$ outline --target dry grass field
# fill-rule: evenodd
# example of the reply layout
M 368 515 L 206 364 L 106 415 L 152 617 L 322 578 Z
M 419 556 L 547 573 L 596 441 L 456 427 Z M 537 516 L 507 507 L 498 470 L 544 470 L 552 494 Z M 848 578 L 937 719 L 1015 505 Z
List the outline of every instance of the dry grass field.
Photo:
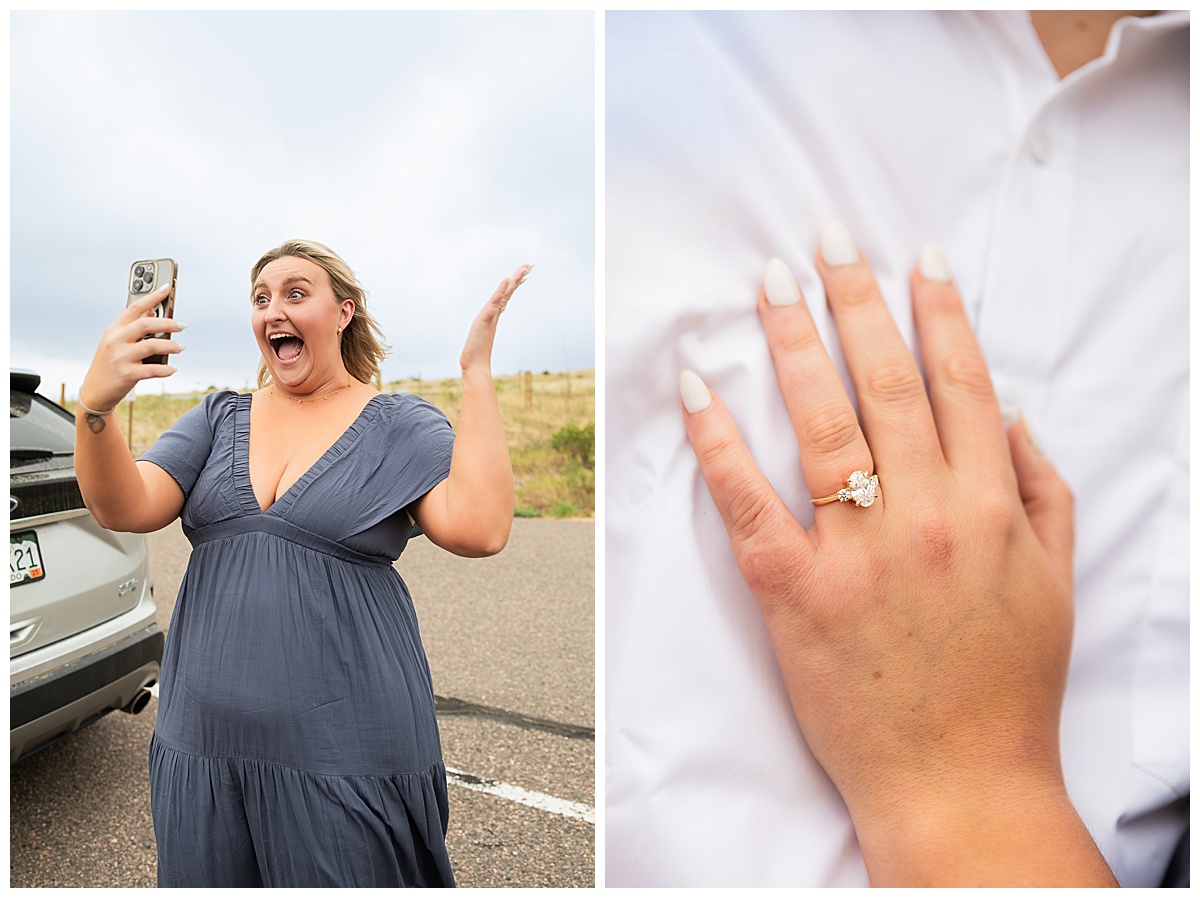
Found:
M 526 395 L 523 375 L 501 375 L 494 378 L 513 466 L 518 516 L 594 517 L 595 502 L 594 437 L 590 461 L 585 450 L 579 451 L 581 433 L 574 431 L 575 440 L 553 439 L 560 431 L 585 428 L 595 420 L 595 371 L 529 373 L 530 394 Z M 132 449 L 135 456 L 141 454 L 186 411 L 203 399 L 203 394 L 144 396 L 119 404 L 115 418 L 128 439 L 132 405 Z M 461 408 L 462 388 L 459 378 L 430 381 L 398 381 L 383 385 L 383 392 L 413 392 L 437 405 L 456 427 Z M 74 402 L 67 402 L 66 407 L 74 412 Z

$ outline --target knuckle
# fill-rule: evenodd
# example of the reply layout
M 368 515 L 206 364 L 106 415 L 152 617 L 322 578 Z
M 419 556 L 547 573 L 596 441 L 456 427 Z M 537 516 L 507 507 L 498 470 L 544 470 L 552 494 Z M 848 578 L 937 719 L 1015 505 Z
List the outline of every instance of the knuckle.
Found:
M 773 597 L 777 593 L 781 578 L 778 553 L 770 550 L 760 542 L 750 541 L 735 547 L 735 559 L 743 579 L 751 593 L 757 597 Z
M 743 580 L 750 591 L 761 602 L 760 607 L 770 607 L 788 603 L 800 592 L 805 575 L 804 566 L 797 563 L 797 552 L 788 539 L 775 539 L 759 538 L 734 545 L 735 560 Z
M 772 492 L 766 486 L 747 483 L 734 491 L 727 509 L 728 523 L 732 538 L 743 546 L 761 533 L 772 522 L 774 505 Z
M 791 359 L 808 356 L 815 350 L 823 348 L 819 335 L 814 329 L 803 329 L 797 333 L 793 333 L 779 340 L 775 345 L 777 357 L 784 359 Z
M 1018 511 L 1018 499 L 1006 492 L 997 490 L 992 492 L 985 492 L 980 498 L 980 512 L 984 521 L 996 532 L 1006 536 L 1015 530 L 1019 518 Z
M 830 299 L 836 305 L 849 309 L 863 307 L 882 300 L 877 287 L 869 277 L 854 277 L 849 279 L 836 290 L 829 292 Z
M 1012 545 L 1024 518 L 1021 504 L 1013 491 L 999 484 L 975 483 L 968 498 L 957 491 L 945 493 L 931 491 L 925 500 L 910 506 L 911 514 L 907 526 L 910 535 L 909 552 L 932 577 L 953 576 L 965 565 L 974 564 L 973 560 Z
M 942 379 L 947 388 L 978 399 L 992 399 L 995 393 L 985 361 L 979 353 L 965 350 L 951 353 L 944 358 L 939 366 Z
M 873 398 L 882 402 L 910 402 L 925 399 L 925 387 L 920 373 L 912 359 L 889 354 L 877 360 L 868 370 L 864 379 L 864 386 Z
M 992 484 L 976 482 L 971 485 L 970 497 L 961 504 L 969 510 L 969 521 L 978 542 L 1004 546 L 1016 531 L 1023 516 L 1023 506 L 1017 493 L 1009 487 L 998 483 Z
M 934 507 L 918 513 L 911 528 L 912 550 L 915 557 L 919 558 L 925 567 L 934 571 L 949 571 L 953 566 L 959 551 L 960 540 L 952 520 L 941 508 Z
M 958 318 L 964 315 L 963 305 L 957 289 L 953 285 L 946 283 L 935 283 L 925 282 L 922 288 L 914 292 L 914 303 L 919 305 L 927 315 Z
M 702 470 L 709 472 L 714 472 L 719 476 L 725 465 L 735 457 L 738 449 L 737 441 L 730 436 L 721 435 L 699 448 L 698 457 Z
M 857 416 L 849 405 L 839 401 L 831 401 L 815 409 L 809 418 L 806 432 L 807 440 L 806 451 L 818 456 L 836 456 L 841 454 L 858 440 L 860 431 Z
M 1073 515 L 1076 507 L 1076 497 L 1074 492 L 1066 482 L 1060 477 L 1055 475 L 1053 482 L 1053 494 L 1057 503 L 1063 507 L 1066 511 Z

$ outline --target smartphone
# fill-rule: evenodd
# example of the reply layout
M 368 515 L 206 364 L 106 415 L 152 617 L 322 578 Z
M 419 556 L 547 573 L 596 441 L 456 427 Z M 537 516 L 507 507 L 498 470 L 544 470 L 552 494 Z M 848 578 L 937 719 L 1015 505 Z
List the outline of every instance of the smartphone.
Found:
M 137 261 L 131 266 L 129 280 L 127 305 L 163 287 L 170 287 L 169 292 L 164 302 L 155 308 L 154 313 L 157 318 L 172 318 L 174 313 L 177 266 L 174 260 L 168 258 L 155 260 Z M 144 364 L 167 364 L 166 354 L 148 356 L 142 360 Z M 157 338 L 167 338 L 169 333 L 148 334 L 144 339 Z

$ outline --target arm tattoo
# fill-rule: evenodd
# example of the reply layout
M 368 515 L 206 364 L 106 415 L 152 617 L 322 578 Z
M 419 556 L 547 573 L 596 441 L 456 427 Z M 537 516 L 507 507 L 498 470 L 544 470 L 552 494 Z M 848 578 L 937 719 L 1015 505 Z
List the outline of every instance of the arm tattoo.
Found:
M 91 414 L 87 414 L 86 423 L 89 430 L 94 433 L 99 434 L 106 426 L 103 416 Z

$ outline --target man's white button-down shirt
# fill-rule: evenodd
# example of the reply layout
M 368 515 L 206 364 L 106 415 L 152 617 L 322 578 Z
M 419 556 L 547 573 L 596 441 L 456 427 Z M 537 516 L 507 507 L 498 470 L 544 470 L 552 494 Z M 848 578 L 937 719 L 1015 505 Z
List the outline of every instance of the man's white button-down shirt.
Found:
M 1025 13 L 609 13 L 606 18 L 606 884 L 611 885 L 865 885 L 866 875 L 846 808 L 799 735 L 754 599 L 744 586 L 683 429 L 677 381 L 681 368 L 695 369 L 728 406 L 757 462 L 802 523 L 812 523 L 810 496 L 754 305 L 765 262 L 778 255 L 792 268 L 843 380 L 849 380 L 813 262 L 821 226 L 832 217 L 844 222 L 872 266 L 902 334 L 913 345 L 908 277 L 926 240 L 941 243 L 1004 403 L 1024 410 L 1039 444 L 1076 493 L 1076 632 L 1062 722 L 1063 761 L 1069 794 L 1123 886 L 1156 885 L 1185 826 L 1188 766 L 1188 13 L 1118 21 L 1104 55 L 1059 81 Z

